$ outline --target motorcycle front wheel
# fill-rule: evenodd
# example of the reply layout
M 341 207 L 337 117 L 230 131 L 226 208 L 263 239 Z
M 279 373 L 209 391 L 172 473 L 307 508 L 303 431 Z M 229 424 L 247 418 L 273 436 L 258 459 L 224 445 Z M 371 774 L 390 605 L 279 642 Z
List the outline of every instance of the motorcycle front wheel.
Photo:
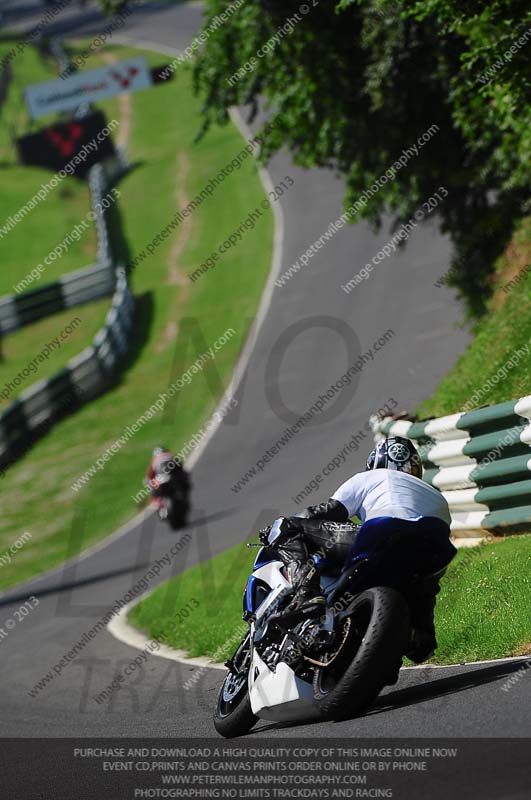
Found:
M 337 719 L 361 713 L 372 704 L 384 686 L 388 684 L 397 673 L 409 640 L 410 630 L 409 610 L 405 599 L 396 591 L 387 587 L 374 587 L 363 592 L 354 600 L 342 620 L 340 634 L 344 637 L 340 650 L 329 666 L 318 666 L 314 673 L 313 686 L 314 702 L 322 717 Z
M 248 673 L 250 662 L 250 635 L 248 634 L 241 644 L 232 660 L 232 665 L 219 692 L 213 717 L 214 726 L 217 732 L 226 738 L 230 738 L 243 735 L 254 726 L 258 719 L 252 712 L 248 689 Z

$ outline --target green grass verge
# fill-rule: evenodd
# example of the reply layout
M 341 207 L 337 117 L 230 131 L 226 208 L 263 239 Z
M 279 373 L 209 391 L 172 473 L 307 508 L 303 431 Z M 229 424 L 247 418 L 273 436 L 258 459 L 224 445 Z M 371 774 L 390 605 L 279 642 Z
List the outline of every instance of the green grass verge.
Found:
M 266 210 L 254 228 L 246 232 L 238 246 L 221 257 L 216 267 L 192 284 L 183 277 L 218 247 L 265 198 L 254 161 L 246 159 L 179 229 L 133 272 L 133 287 L 137 300 L 133 356 L 117 387 L 57 426 L 9 471 L 1 483 L 0 553 L 28 530 L 33 537 L 0 572 L 0 587 L 5 587 L 57 564 L 65 559 L 70 535 L 85 546 L 111 532 L 138 510 L 130 497 L 140 489 L 152 446 L 161 440 L 177 451 L 199 428 L 212 411 L 228 381 L 256 309 L 270 266 L 273 231 L 272 213 Z M 191 200 L 245 145 L 234 126 L 214 130 L 197 145 L 193 140 L 200 126 L 200 102 L 193 96 L 189 72 L 182 71 L 173 82 L 131 96 L 132 110 L 129 156 L 136 168 L 120 183 L 119 219 L 126 237 L 117 237 L 125 261 L 133 258 L 166 225 L 182 202 L 183 193 Z M 236 333 L 216 356 L 214 367 L 208 367 L 181 391 L 174 406 L 150 420 L 78 494 L 70 486 L 150 406 L 162 392 L 231 326 Z M 112 47 L 106 49 L 120 59 L 139 53 L 136 49 Z M 118 114 L 116 100 L 104 104 L 110 119 Z M 145 53 L 152 64 L 161 64 L 161 55 Z
M 443 380 L 435 392 L 418 410 L 422 418 L 436 417 L 457 413 L 499 368 L 503 367 L 514 351 L 531 342 L 531 233 L 531 218 L 526 218 L 520 225 L 505 256 L 501 258 L 498 267 L 499 292 L 497 296 L 504 299 L 503 306 L 493 302 L 491 309 L 476 326 L 474 339 L 454 367 Z M 526 395 L 530 392 L 531 378 L 531 360 L 525 356 L 515 368 L 508 371 L 506 378 L 481 395 L 479 405 L 496 404 Z M 518 271 L 523 278 L 505 293 L 502 288 L 514 274 L 514 269 L 508 272 L 507 267 L 511 264 L 517 265 Z
M 30 288 L 37 288 L 54 281 L 62 274 L 87 265 L 95 259 L 95 226 L 82 233 L 78 241 L 73 241 L 68 252 L 48 265 L 43 264 L 44 259 L 90 211 L 90 197 L 87 183 L 67 176 L 58 186 L 50 190 L 45 198 L 11 229 L 0 237 L 0 256 L 2 267 L 0 274 L 0 296 L 14 293 L 14 287 L 41 263 L 45 267 L 40 279 L 32 283 Z M 2 191 L 0 195 L 0 227 L 37 193 L 42 184 L 47 184 L 54 175 L 48 170 L 19 165 L 14 138 L 41 127 L 54 119 L 48 116 L 31 123 L 24 103 L 22 91 L 25 85 L 57 77 L 57 66 L 52 59 L 43 58 L 34 47 L 28 47 L 11 62 L 13 76 L 6 99 L 1 109 L 2 124 L 0 128 L 0 167 L 2 171 Z M 11 42 L 0 42 L 0 59 L 13 47 Z
M 529 652 L 531 644 L 531 536 L 523 536 L 469 549 L 460 549 L 444 578 L 436 609 L 436 622 L 439 647 L 431 663 L 441 664 L 492 658 Z M 216 654 L 219 660 L 228 657 L 235 645 L 223 646 L 232 637 L 241 617 L 241 605 L 243 588 L 252 566 L 252 556 L 242 543 L 209 562 L 196 566 L 159 587 L 130 611 L 128 620 L 155 638 L 178 649 L 186 649 L 192 656 Z M 189 616 L 183 619 L 180 610 L 189 608 Z
M 192 656 L 217 655 L 219 660 L 228 657 L 234 649 L 234 643 L 224 647 L 225 642 L 233 638 L 235 629 L 242 625 L 242 596 L 245 583 L 251 571 L 256 551 L 250 550 L 242 543 L 205 562 L 200 563 L 158 587 L 144 600 L 132 608 L 129 614 L 130 622 L 159 640 L 173 647 L 186 650 Z M 183 609 L 189 609 L 189 616 L 179 612 Z
M 52 262 L 53 256 L 49 257 L 50 265 L 44 265 L 44 259 L 59 245 L 64 242 L 67 237 L 88 213 L 91 207 L 88 187 L 85 183 L 67 176 L 59 186 L 54 189 L 11 230 L 0 239 L 0 256 L 3 268 L 0 274 L 0 296 L 16 294 L 15 287 L 33 271 L 42 264 L 41 276 L 27 285 L 27 290 L 39 288 L 58 279 L 62 275 L 95 262 L 96 236 L 93 224 L 85 231 L 78 227 L 80 238 L 69 246 L 68 251 Z M 51 171 L 23 166 L 2 166 L 2 191 L 0 195 L 0 229 L 9 216 L 13 215 L 33 197 L 43 184 L 47 184 L 52 176 Z
M 460 550 L 442 581 L 442 588 L 436 608 L 436 619 L 439 645 L 435 659 L 436 663 L 449 663 L 524 654 L 531 650 L 531 535 L 510 537 L 498 543 L 481 545 L 475 548 Z

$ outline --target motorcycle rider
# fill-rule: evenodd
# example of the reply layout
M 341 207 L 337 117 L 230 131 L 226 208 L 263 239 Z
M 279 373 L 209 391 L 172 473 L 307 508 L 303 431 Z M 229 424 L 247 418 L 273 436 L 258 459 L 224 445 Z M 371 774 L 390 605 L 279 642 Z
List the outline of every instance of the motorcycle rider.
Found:
M 286 565 L 295 589 L 294 597 L 284 613 L 318 614 L 327 604 L 320 587 L 319 573 L 310 553 L 327 548 L 332 533 L 322 522 L 333 522 L 335 531 L 353 529 L 349 521 L 352 516 L 357 516 L 364 526 L 392 531 L 393 521 L 399 520 L 403 529 L 405 520 L 411 526 L 423 525 L 448 535 L 448 546 L 444 567 L 434 576 L 420 580 L 411 588 L 408 598 L 412 613 L 413 636 L 407 656 L 418 663 L 429 658 L 437 647 L 433 617 L 437 594 L 440 590 L 439 581 L 456 552 L 449 539 L 451 519 L 448 504 L 440 492 L 422 480 L 422 463 L 419 455 L 411 440 L 398 436 L 393 436 L 379 442 L 368 456 L 365 472 L 354 475 L 340 486 L 328 501 L 309 507 L 299 515 L 281 518 L 261 532 L 261 540 L 274 547 Z
M 158 446 L 154 448 L 151 461 L 146 474 L 146 483 L 150 489 L 152 497 L 165 496 L 171 496 L 175 491 L 183 489 L 187 496 L 190 490 L 190 479 L 180 459 L 172 454 L 165 446 Z M 169 481 L 161 480 L 162 477 L 171 476 Z

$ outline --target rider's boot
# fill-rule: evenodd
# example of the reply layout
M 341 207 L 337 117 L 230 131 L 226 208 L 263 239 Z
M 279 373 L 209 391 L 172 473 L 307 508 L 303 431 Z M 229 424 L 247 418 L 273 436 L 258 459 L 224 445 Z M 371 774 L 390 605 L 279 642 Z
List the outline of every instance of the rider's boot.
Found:
M 418 664 L 424 662 L 432 656 L 437 648 L 437 642 L 433 624 L 430 629 L 427 625 L 425 628 L 419 628 L 413 629 L 413 634 L 410 643 L 410 648 L 405 655 L 412 661 Z
M 436 601 L 436 595 L 439 590 L 438 580 L 425 584 L 424 591 L 415 598 L 412 610 L 412 636 L 408 650 L 405 655 L 413 662 L 420 663 L 431 657 L 437 648 L 437 644 L 434 621 L 434 613 Z
M 312 559 L 303 565 L 296 561 L 292 562 L 287 566 L 291 581 L 295 588 L 294 595 L 292 600 L 284 611 L 282 616 L 300 615 L 305 616 L 309 616 L 323 612 L 326 608 L 326 599 L 322 592 L 319 577 L 319 573 Z

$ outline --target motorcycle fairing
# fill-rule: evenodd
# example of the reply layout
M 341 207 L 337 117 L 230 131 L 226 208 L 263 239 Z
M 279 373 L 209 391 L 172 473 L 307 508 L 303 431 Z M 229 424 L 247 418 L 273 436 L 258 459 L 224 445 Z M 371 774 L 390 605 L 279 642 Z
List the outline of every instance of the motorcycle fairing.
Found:
M 291 584 L 284 576 L 282 571 L 284 567 L 283 561 L 277 560 L 265 562 L 254 568 L 251 576 L 249 577 L 244 595 L 244 610 L 254 615 L 257 621 L 262 617 L 265 612 L 277 599 L 282 592 L 291 589 Z M 269 588 L 269 593 L 266 597 L 260 590 L 261 585 Z
M 287 721 L 304 718 L 313 719 L 316 713 L 313 703 L 313 694 L 311 685 L 297 677 L 287 663 L 280 662 L 273 673 L 259 655 L 254 643 L 260 641 L 268 622 L 260 628 L 261 621 L 267 611 L 275 610 L 279 597 L 291 589 L 291 585 L 283 573 L 284 565 L 281 560 L 267 561 L 267 548 L 263 548 L 258 554 L 252 574 L 249 579 L 244 596 L 244 605 L 254 616 L 254 621 L 251 626 L 251 639 L 253 643 L 251 665 L 249 672 L 249 695 L 253 712 L 262 718 Z M 256 589 L 264 584 L 270 588 L 270 593 L 265 597 Z
M 249 694 L 253 713 L 263 719 L 279 721 L 311 720 L 318 718 L 318 713 L 313 703 L 313 693 L 311 684 L 297 677 L 291 668 L 285 662 L 280 662 L 273 673 L 254 649 L 251 667 L 249 674 Z

